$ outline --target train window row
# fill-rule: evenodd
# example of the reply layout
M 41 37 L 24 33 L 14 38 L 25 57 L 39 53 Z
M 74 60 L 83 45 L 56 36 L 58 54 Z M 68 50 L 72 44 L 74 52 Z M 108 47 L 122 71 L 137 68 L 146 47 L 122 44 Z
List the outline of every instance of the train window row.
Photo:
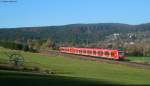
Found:
M 82 50 L 72 49 L 68 49 L 70 48 L 64 49 L 63 48 L 59 50 L 61 50 L 61 51 L 73 53 L 86 54 L 98 55 L 101 56 L 103 55 L 110 56 L 108 55 L 115 56 L 115 53 L 114 52 L 102 51 L 98 51 L 86 50 Z

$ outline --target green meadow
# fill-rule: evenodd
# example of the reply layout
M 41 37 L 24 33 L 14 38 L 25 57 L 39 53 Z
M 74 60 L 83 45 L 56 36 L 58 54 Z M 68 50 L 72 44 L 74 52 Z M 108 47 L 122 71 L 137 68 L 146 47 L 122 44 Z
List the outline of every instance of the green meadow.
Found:
M 131 56 L 126 58 L 130 60 L 130 61 L 137 62 L 145 62 L 149 63 L 150 61 L 150 57 L 143 57 L 137 56 L 139 57 Z
M 83 60 L 73 57 L 75 58 L 66 57 L 59 55 L 44 55 L 37 53 L 31 53 L 27 52 L 15 51 L 23 55 L 25 59 L 25 64 L 24 62 L 25 67 L 37 67 L 42 70 L 48 70 L 53 71 L 57 74 L 44 75 L 40 75 L 36 74 L 25 73 L 9 71 L 1 70 L 0 73 L 0 81 L 2 84 L 17 85 L 28 86 L 26 85 L 45 86 L 52 85 L 57 86 L 64 85 L 62 86 L 71 85 L 85 86 L 90 85 L 102 85 L 100 84 L 107 85 L 150 85 L 150 70 L 148 69 L 136 68 L 125 65 L 115 64 L 110 64 L 102 62 L 91 61 L 87 60 Z M 7 64 L 9 59 L 5 53 L 6 52 L 12 52 L 12 50 L 4 49 L 5 48 L 0 48 L 0 63 L 3 64 Z

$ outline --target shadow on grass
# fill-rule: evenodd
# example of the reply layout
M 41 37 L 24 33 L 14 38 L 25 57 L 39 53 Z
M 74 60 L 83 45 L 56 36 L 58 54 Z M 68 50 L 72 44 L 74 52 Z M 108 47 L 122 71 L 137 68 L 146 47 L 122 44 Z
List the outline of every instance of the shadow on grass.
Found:
M 37 75 L 33 74 L 17 73 L 12 73 L 4 72 L 0 72 L 0 85 L 3 86 L 105 86 L 103 85 L 107 86 L 105 85 L 110 86 L 120 86 L 120 84 L 108 82 L 106 81 L 96 81 L 88 79 L 81 78 L 69 77 L 60 76 L 52 75 Z

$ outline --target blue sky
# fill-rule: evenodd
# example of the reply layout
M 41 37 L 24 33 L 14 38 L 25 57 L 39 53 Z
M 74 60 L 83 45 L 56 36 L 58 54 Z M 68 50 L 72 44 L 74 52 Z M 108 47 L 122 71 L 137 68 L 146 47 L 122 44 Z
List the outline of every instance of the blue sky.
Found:
M 0 28 L 15 27 L 21 27 L 40 26 L 45 26 L 70 24 L 79 23 L 121 23 L 134 24 L 149 23 L 150 21 L 150 0 L 17 0 L 17 2 L 9 3 L 7 3 L 1 2 L 3 0 L 0 0 L 0 24 Z

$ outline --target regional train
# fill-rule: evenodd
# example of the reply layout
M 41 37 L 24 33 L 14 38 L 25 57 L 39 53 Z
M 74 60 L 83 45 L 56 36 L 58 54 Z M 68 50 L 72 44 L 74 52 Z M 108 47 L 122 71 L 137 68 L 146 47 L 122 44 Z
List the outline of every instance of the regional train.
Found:
M 75 54 L 80 55 L 90 56 L 94 57 L 98 57 L 110 59 L 118 60 L 122 60 L 126 58 L 125 53 L 126 52 L 122 50 L 118 50 L 104 49 L 90 48 L 83 48 L 69 47 L 60 47 L 59 50 L 61 53 Z

